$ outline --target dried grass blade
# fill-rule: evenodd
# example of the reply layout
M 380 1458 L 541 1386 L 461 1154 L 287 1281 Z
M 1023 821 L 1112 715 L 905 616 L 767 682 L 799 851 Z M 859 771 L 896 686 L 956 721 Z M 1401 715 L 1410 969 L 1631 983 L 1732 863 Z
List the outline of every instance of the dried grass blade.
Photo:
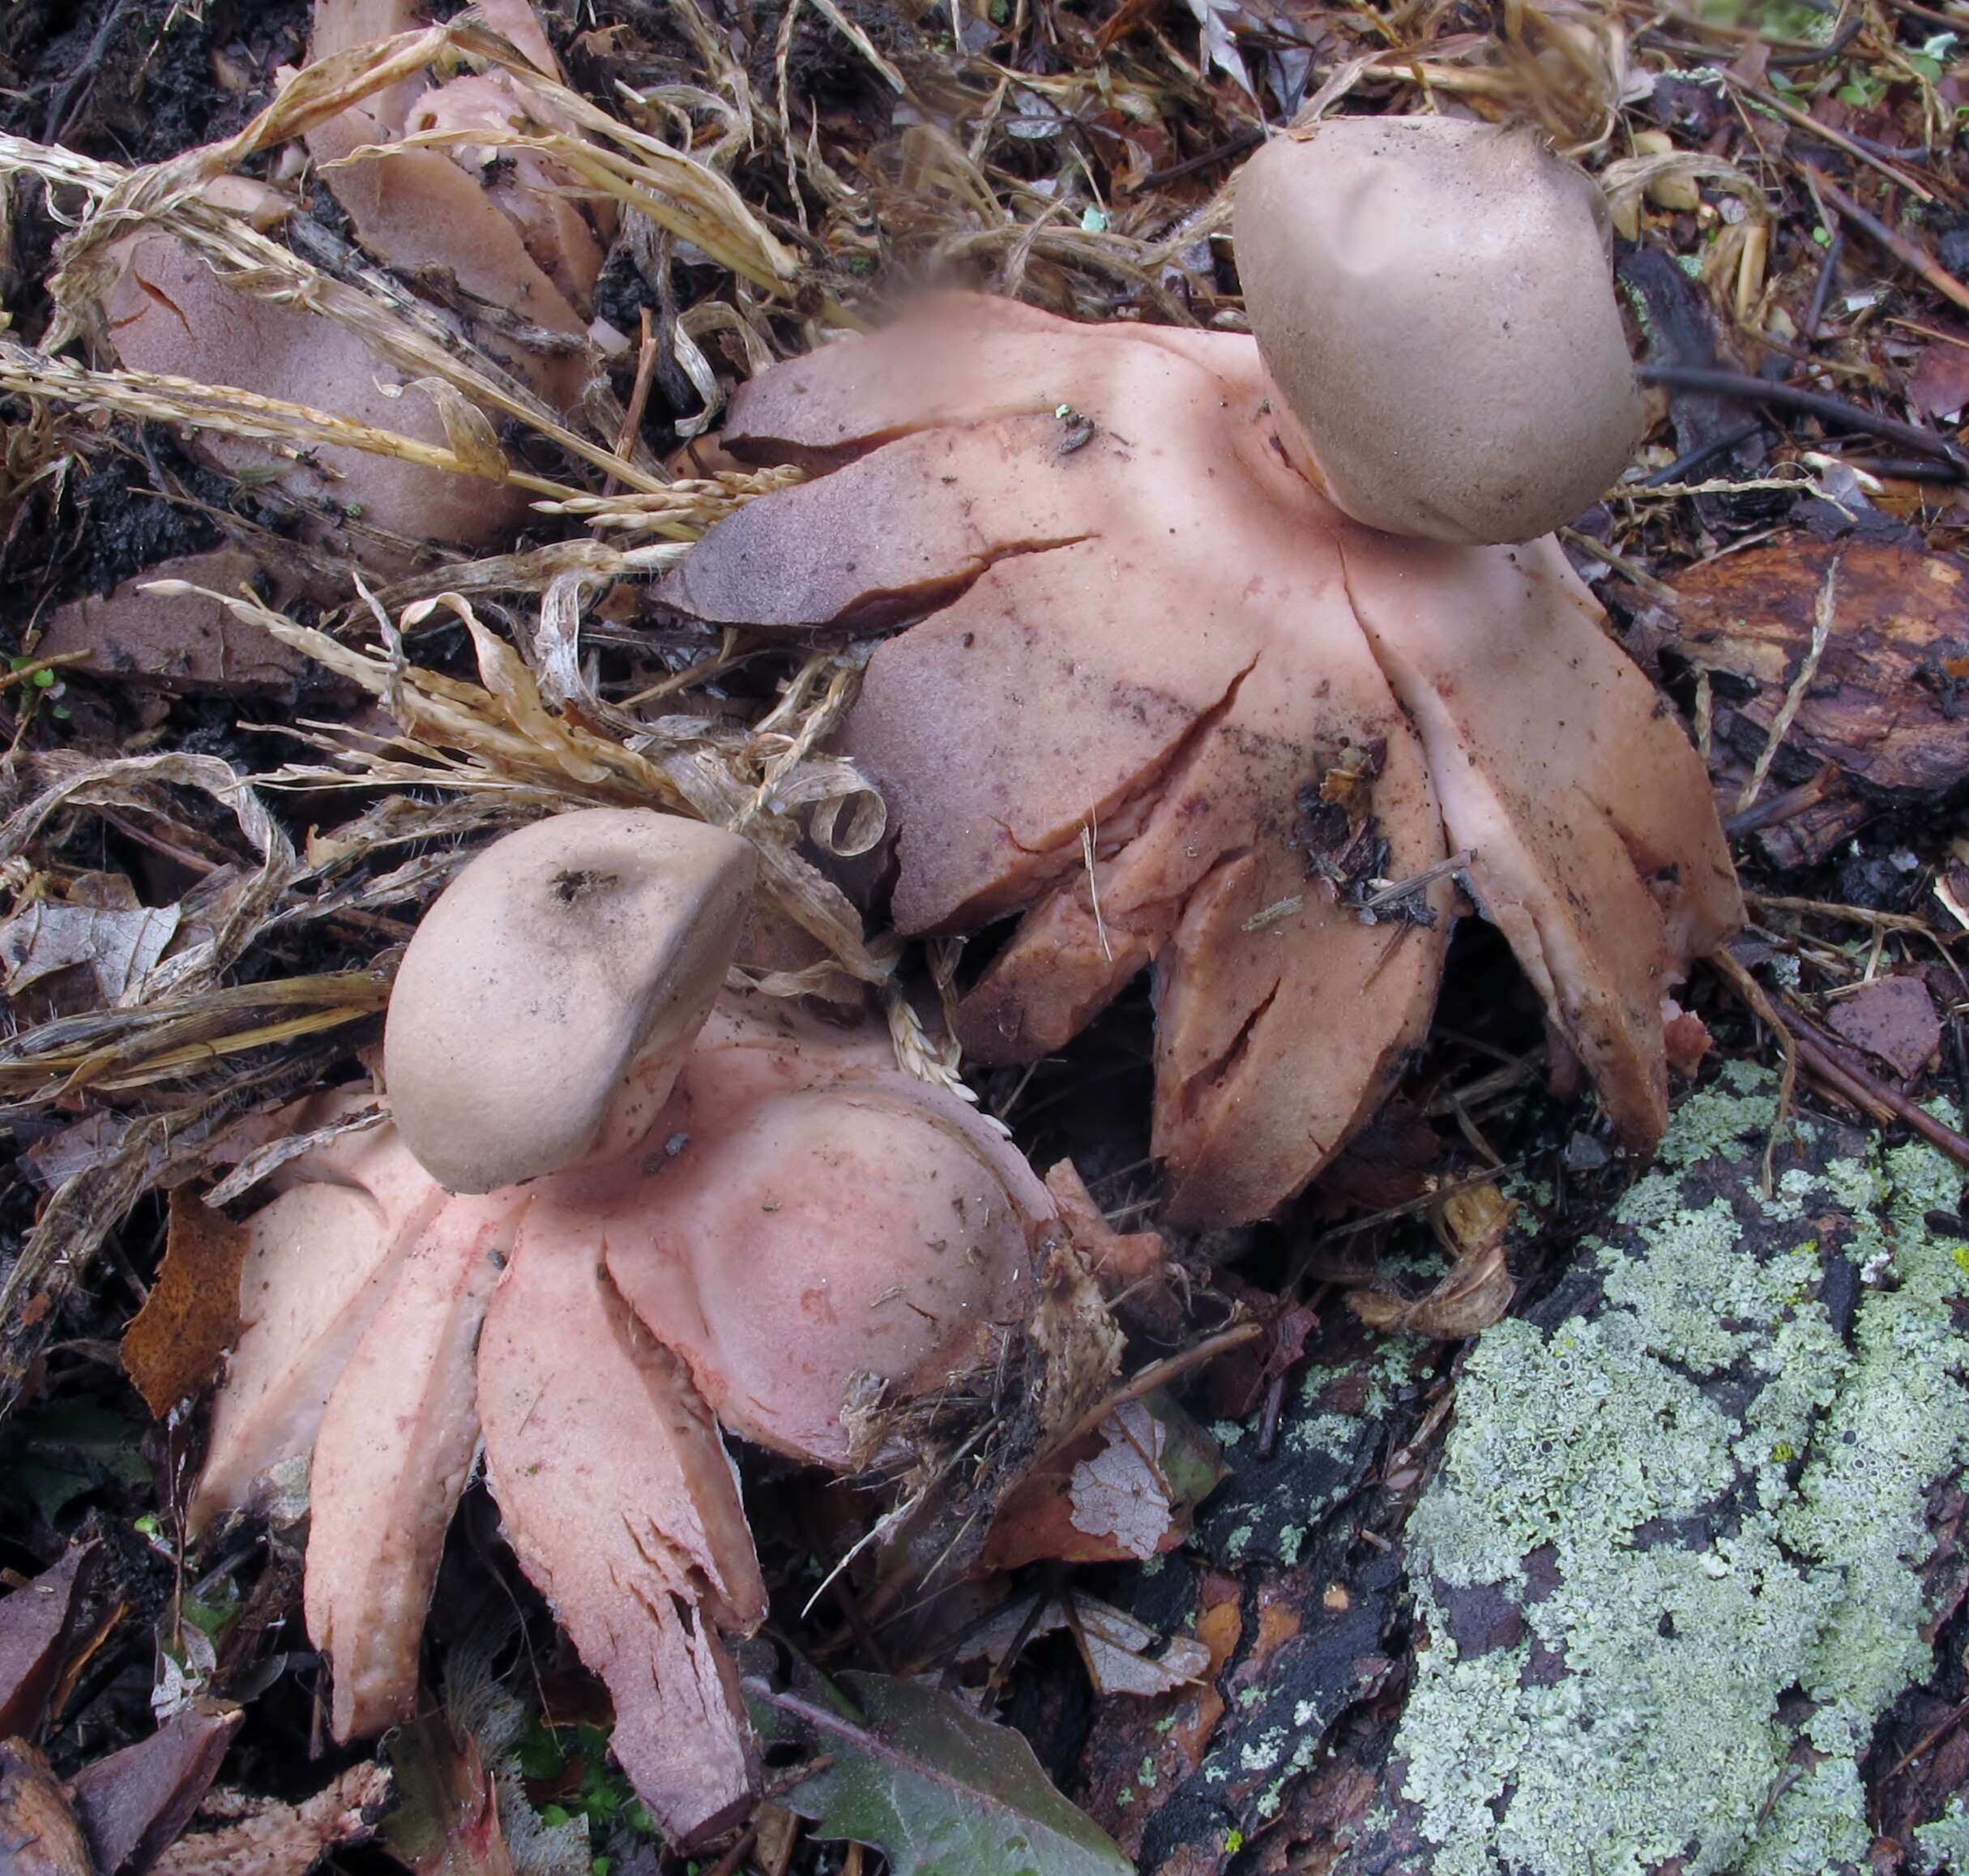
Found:
M 454 447 L 444 448 L 395 432 L 362 425 L 341 415 L 229 387 L 170 376 L 121 370 L 96 370 L 0 339 L 0 391 L 57 400 L 72 408 L 203 429 L 244 439 L 299 448 L 338 446 L 501 484 L 509 483 L 559 500 L 579 493 L 564 485 L 514 470 L 500 451 L 483 417 L 454 387 L 435 378 L 420 380 L 417 386 L 436 400 Z M 474 429 L 466 421 L 467 412 L 483 429 Z

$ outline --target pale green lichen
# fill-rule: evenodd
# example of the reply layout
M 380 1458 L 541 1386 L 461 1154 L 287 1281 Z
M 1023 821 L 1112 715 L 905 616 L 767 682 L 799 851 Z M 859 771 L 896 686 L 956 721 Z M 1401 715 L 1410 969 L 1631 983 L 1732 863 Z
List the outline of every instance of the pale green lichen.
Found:
M 1952 1798 L 1941 1818 L 1915 1829 L 1916 1857 L 1912 1866 L 1922 1876 L 1943 1876 L 1943 1872 L 1959 1876 L 1969 1872 L 1969 1808 L 1960 1796 Z
M 1924 1221 L 1960 1204 L 1960 1176 L 1926 1145 L 1831 1160 L 1823 1134 L 1800 1127 L 1820 1169 L 1789 1171 L 1770 1199 L 1757 1194 L 1757 1161 L 1773 1114 L 1773 1079 L 1740 1064 L 1680 1109 L 1656 1169 L 1625 1197 L 1608 1241 L 1587 1247 L 1604 1288 L 1599 1307 L 1549 1331 L 1514 1319 L 1488 1331 L 1466 1362 L 1442 1469 L 1409 1523 L 1411 1577 L 1424 1637 L 1395 1751 L 1437 1876 L 1638 1876 L 1677 1856 L 1686 1876 L 1815 1876 L 1864 1859 L 1870 1838 L 1859 1762 L 1886 1706 L 1931 1669 L 1918 1568 L 1932 1548 L 1924 1515 L 1928 1488 L 1969 1452 L 1968 1346 L 1949 1308 L 1965 1288 L 1963 1262 Z M 1459 1592 L 1522 1613 L 1522 1636 L 1464 1657 L 1451 1634 Z M 1892 1278 L 1859 1293 L 1846 1340 L 1821 1299 L 1830 1258 Z M 1780 1716 L 1780 1699 L 1800 1689 L 1812 1704 L 1799 1720 Z M 1543 1551 L 1535 1583 L 1525 1559 Z

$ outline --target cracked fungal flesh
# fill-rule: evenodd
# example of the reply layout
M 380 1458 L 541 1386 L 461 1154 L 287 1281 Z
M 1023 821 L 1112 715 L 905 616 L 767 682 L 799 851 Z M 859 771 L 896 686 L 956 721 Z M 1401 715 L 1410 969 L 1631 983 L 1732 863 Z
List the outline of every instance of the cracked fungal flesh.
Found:
M 489 321 L 475 322 L 475 336 L 558 408 L 574 406 L 587 371 L 583 339 L 612 216 L 579 200 L 577 178 L 536 150 L 463 141 L 433 147 L 388 147 L 430 131 L 572 130 L 508 72 L 495 68 L 433 83 L 410 79 L 382 91 L 307 134 L 306 146 L 365 250 L 415 280 L 423 272 L 445 276 L 466 295 L 564 342 L 558 352 L 515 343 Z M 405 0 L 314 0 L 310 57 L 312 62 L 423 25 L 419 9 Z M 563 76 L 530 0 L 481 0 L 479 17 L 542 74 L 557 81 Z M 388 154 L 354 157 L 363 147 L 383 148 Z
M 240 1340 L 216 1404 L 207 1461 L 192 1499 L 195 1530 L 228 1513 L 311 1496 L 305 1595 L 309 1633 L 331 1659 L 335 1731 L 344 1739 L 395 1723 L 413 1707 L 420 1639 L 446 1531 L 480 1444 L 508 1540 L 617 1707 L 613 1749 L 653 1814 L 679 1840 L 701 1840 L 741 1818 L 755 1793 L 758 1763 L 720 1633 L 750 1633 L 765 1616 L 765 1593 L 720 1425 L 800 1459 L 860 1470 L 880 1453 L 886 1411 L 996 1363 L 1002 1338 L 1027 1314 L 1033 1252 L 1070 1232 L 1051 1194 L 1007 1142 L 959 1098 L 902 1073 L 881 1023 L 840 1028 L 759 997 L 727 997 L 714 1011 L 647 1135 L 609 1160 L 474 1197 L 446 1193 L 389 1125 L 334 1139 L 280 1169 L 280 1193 L 248 1222 Z M 347 1093 L 298 1109 L 297 1129 L 322 1127 L 363 1105 Z
M 804 465 L 814 479 L 753 502 L 711 532 L 659 590 L 694 617 L 799 639 L 884 634 L 839 741 L 878 783 L 891 812 L 894 921 L 905 934 L 965 934 L 1015 913 L 1022 922 L 959 1007 L 959 1034 L 974 1060 L 1025 1061 L 1061 1047 L 1145 967 L 1152 968 L 1158 1025 L 1153 1148 L 1167 1166 L 1171 1221 L 1198 1225 L 1259 1217 L 1304 1186 L 1379 1104 L 1429 1022 L 1447 941 L 1451 889 L 1445 877 L 1390 899 L 1384 889 L 1457 860 L 1484 912 L 1503 929 L 1627 1142 L 1651 1143 L 1666 1117 L 1662 994 L 1738 921 L 1740 902 L 1701 763 L 1671 712 L 1617 645 L 1553 541 L 1481 547 L 1404 540 L 1350 523 L 1301 470 L 1252 340 L 1124 324 L 1079 327 L 1008 302 L 953 296 L 872 338 L 849 340 L 772 370 L 738 393 L 722 443 L 741 460 Z

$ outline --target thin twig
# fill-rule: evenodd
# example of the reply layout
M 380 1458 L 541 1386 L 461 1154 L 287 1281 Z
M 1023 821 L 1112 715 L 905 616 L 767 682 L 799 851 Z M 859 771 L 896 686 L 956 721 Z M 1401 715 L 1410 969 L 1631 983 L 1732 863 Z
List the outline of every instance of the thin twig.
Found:
M 1746 902 L 1756 910 L 1787 912 L 1818 915 L 1878 928 L 1926 937 L 1944 944 L 1959 941 L 1969 933 L 1944 933 L 1916 916 L 1804 897 L 1763 894 L 1753 891 L 1745 893 Z
M 1847 1096 L 1887 1125 L 1898 1120 L 1959 1164 L 1969 1169 L 1969 1139 L 1944 1124 L 1895 1088 L 1876 1077 L 1856 1055 L 1839 1044 L 1791 998 L 1784 998 L 1786 1020 L 1796 1039 L 1804 1062 L 1830 1085 L 1839 1081 L 1852 1092 Z
M 0 690 L 17 683 L 31 680 L 41 672 L 76 664 L 92 655 L 86 649 L 52 654 L 29 660 L 0 673 Z
M 1822 173 L 1807 165 L 1807 169 L 1819 192 L 1844 216 L 1854 223 L 1894 258 L 1917 275 L 1934 290 L 1965 311 L 1969 311 L 1969 288 L 1943 268 L 1925 249 L 1888 225 L 1848 196 Z
M 1048 1451 L 1056 1452 L 1065 1450 L 1118 1409 L 1161 1387 L 1183 1374 L 1262 1335 L 1265 1324 L 1253 1319 L 1230 1325 L 1185 1349 L 1150 1365 L 1106 1395 L 1085 1412 Z
M 1934 1727 L 1897 1761 L 1886 1775 L 1889 1780 L 1896 1776 L 1916 1759 L 1925 1754 L 1969 1714 L 1969 1699 L 1958 1703 Z
M 1803 334 L 1809 342 L 1816 343 L 1822 335 L 1825 311 L 1836 276 L 1837 264 L 1843 251 L 1845 238 L 1843 229 L 1835 227 L 1831 232 L 1813 293 Z
M 1898 170 L 1847 134 L 1830 127 L 1772 93 L 1725 71 L 1723 75 L 1728 83 L 1761 105 L 1833 147 L 1839 148 L 1924 202 L 1933 203 L 1935 194 L 1920 182 Z
M 1730 370 L 1676 365 L 1642 365 L 1637 369 L 1642 383 L 1706 393 L 1791 409 L 1847 429 L 1886 438 L 1924 456 L 1934 457 L 1950 465 L 1958 480 L 1969 476 L 1969 464 L 1951 439 L 1924 428 L 1877 413 L 1828 394 Z
M 1781 1138 L 1788 1130 L 1797 1075 L 1798 1053 L 1796 1041 L 1776 1007 L 1751 973 L 1727 950 L 1719 948 L 1709 960 L 1769 1031 L 1780 1051 L 1783 1066 L 1777 1105 L 1762 1162 L 1761 1189 L 1767 1199 L 1775 1190 L 1774 1160 Z
M 641 333 L 638 365 L 630 397 L 614 444 L 614 453 L 626 463 L 633 462 L 634 447 L 639 437 L 659 356 L 659 346 L 650 310 L 647 306 L 641 309 Z
M 1806 654 L 1770 726 L 1766 741 L 1735 804 L 1735 813 L 1744 815 L 1753 806 L 1781 746 L 1813 679 L 1829 639 L 1835 615 L 1838 577 L 1843 556 L 1837 555 L 1828 567 L 1816 603 L 1813 632 Z

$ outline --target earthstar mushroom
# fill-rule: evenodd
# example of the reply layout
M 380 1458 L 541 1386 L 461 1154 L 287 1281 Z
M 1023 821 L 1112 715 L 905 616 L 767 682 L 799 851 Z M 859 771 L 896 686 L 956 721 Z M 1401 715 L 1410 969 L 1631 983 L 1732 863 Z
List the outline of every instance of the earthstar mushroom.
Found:
M 459 874 L 426 915 L 400 970 L 384 1051 L 396 1122 L 337 1139 L 280 1169 L 278 1195 L 248 1222 L 240 1340 L 215 1409 L 210 1455 L 194 1495 L 194 1525 L 311 1492 L 305 1600 L 310 1635 L 331 1658 L 337 1737 L 377 1731 L 412 1710 L 420 1639 L 445 1533 L 478 1447 L 514 1550 L 616 1703 L 615 1752 L 654 1815 L 680 1841 L 701 1840 L 741 1817 L 755 1791 L 758 1762 L 721 1634 L 750 1632 L 765 1616 L 765 1592 L 720 1425 L 797 1459 L 857 1471 L 879 1456 L 895 1408 L 995 1366 L 1033 1300 L 1033 1259 L 1074 1241 L 1074 1221 L 1003 1135 L 957 1096 L 900 1070 L 883 1023 L 826 1021 L 757 994 L 718 993 L 753 874 L 750 849 L 733 835 L 641 810 L 574 812 L 504 836 Z M 303 1105 L 294 1125 L 320 1127 L 362 1103 L 349 1092 Z M 530 1088 L 547 1118 L 532 1139 L 523 1126 Z M 526 1180 L 462 1196 L 446 1183 Z M 489 1120 L 483 1143 L 471 1126 L 481 1094 Z M 1147 1245 L 1121 1239 L 1139 1269 Z
M 1158 1019 L 1152 1148 L 1168 1172 L 1168 1220 L 1198 1227 L 1258 1218 L 1303 1188 L 1372 1115 L 1426 1033 L 1446 951 L 1455 874 L 1506 934 L 1628 1145 L 1649 1147 L 1667 1115 L 1662 996 L 1740 921 L 1741 902 L 1701 760 L 1551 539 L 1495 545 L 1597 495 L 1632 442 L 1633 391 L 1591 202 L 1553 159 L 1488 131 L 1390 122 L 1327 127 L 1259 165 L 1242 222 L 1272 301 L 1252 304 L 1259 339 L 1121 323 L 1079 327 L 1008 302 L 957 295 L 762 374 L 734 396 L 721 447 L 745 463 L 798 464 L 812 479 L 754 501 L 712 529 L 658 585 L 660 598 L 700 620 L 788 639 L 878 638 L 838 744 L 877 781 L 890 810 L 890 916 L 904 934 L 966 934 L 1015 914 L 1022 921 L 957 1006 L 956 1031 L 974 1060 L 1027 1062 L 1061 1047 L 1148 968 Z M 1541 408 L 1521 382 L 1455 386 L 1456 358 L 1379 361 L 1392 301 L 1450 254 L 1445 216 L 1455 202 L 1476 285 L 1512 322 L 1481 343 L 1487 368 L 1550 356 L 1578 407 Z M 1529 232 L 1537 254 L 1574 263 L 1562 297 L 1548 308 L 1511 272 L 1510 241 Z M 1407 447 L 1453 391 L 1440 485 Z M 1287 237 L 1263 206 L 1285 188 L 1309 200 L 1313 236 Z M 1350 204 L 1387 195 L 1428 212 L 1361 227 Z M 1348 518 L 1360 516 L 1457 539 L 1409 539 Z M 1348 229 L 1352 271 L 1321 271 Z M 1260 349 L 1295 379 L 1289 407 Z
M 1531 132 L 1437 117 L 1329 119 L 1273 139 L 1247 165 L 1239 177 L 1234 239 L 1247 310 L 1264 365 L 1297 421 L 1281 430 L 1305 450 L 1333 503 L 1355 521 L 1394 533 L 1466 544 L 1528 541 L 1570 520 L 1616 481 L 1639 441 L 1641 405 L 1609 280 L 1608 224 L 1601 193 L 1584 173 L 1552 156 Z

